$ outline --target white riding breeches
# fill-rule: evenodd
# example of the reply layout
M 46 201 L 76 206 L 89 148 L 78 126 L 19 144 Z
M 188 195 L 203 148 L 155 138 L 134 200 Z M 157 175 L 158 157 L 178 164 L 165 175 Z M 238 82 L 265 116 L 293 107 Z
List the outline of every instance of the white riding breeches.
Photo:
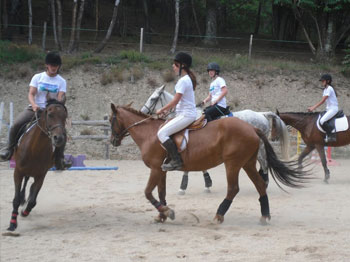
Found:
M 167 123 L 158 131 L 157 135 L 161 143 L 163 143 L 169 139 L 171 135 L 181 130 L 182 130 L 188 126 L 196 120 L 196 117 L 187 117 L 183 115 L 179 115 L 174 118 Z
M 322 125 L 327 121 L 331 119 L 331 118 L 337 114 L 338 110 L 338 108 L 331 108 L 327 110 L 327 111 L 320 120 L 320 124 Z

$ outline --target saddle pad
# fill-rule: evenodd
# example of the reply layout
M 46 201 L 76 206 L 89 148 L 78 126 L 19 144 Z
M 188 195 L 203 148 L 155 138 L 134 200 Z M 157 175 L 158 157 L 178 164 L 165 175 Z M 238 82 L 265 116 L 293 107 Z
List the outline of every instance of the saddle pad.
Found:
M 344 114 L 344 116 L 335 120 L 335 129 L 331 132 L 334 133 L 344 131 L 345 131 L 349 128 L 349 124 L 346 116 Z M 322 128 L 320 125 L 319 121 L 321 116 L 319 116 L 316 122 L 318 128 L 321 132 L 326 133 Z

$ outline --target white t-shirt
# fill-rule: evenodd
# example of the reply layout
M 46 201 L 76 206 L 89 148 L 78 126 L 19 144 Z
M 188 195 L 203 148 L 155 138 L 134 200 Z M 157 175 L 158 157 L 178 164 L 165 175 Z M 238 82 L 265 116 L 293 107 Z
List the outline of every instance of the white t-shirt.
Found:
M 45 108 L 46 106 L 47 99 L 50 98 L 57 99 L 58 97 L 58 93 L 61 92 L 66 92 L 66 80 L 59 75 L 53 76 L 55 77 L 50 77 L 46 72 L 42 72 L 34 75 L 29 85 L 35 88 L 37 88 L 37 93 L 35 96 L 35 103 L 41 108 Z
M 176 115 L 183 115 L 189 117 L 196 117 L 197 113 L 196 114 L 195 98 L 192 81 L 188 74 L 184 76 L 180 78 L 175 86 L 175 92 L 180 94 L 181 92 L 182 96 L 180 100 L 176 106 Z
M 331 109 L 335 109 L 338 110 L 338 103 L 336 95 L 334 90 L 332 86 L 328 85 L 324 90 L 323 92 L 323 96 L 328 96 L 327 100 L 326 101 L 326 108 L 327 110 Z
M 226 84 L 225 80 L 221 77 L 217 76 L 215 80 L 211 82 L 209 90 L 209 92 L 211 96 L 211 102 L 212 102 L 216 101 L 219 96 L 220 96 L 222 92 L 222 88 L 226 86 Z M 218 105 L 225 108 L 227 107 L 226 100 L 225 96 L 216 104 Z

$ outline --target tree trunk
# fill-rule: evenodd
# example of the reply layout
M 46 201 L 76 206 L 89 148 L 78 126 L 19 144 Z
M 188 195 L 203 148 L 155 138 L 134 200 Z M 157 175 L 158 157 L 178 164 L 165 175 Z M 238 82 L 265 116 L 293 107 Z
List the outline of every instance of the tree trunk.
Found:
M 151 37 L 150 32 L 151 34 L 150 23 L 150 19 L 149 10 L 148 6 L 149 6 L 148 0 L 142 0 L 144 9 L 144 14 L 145 28 L 144 32 L 146 33 L 145 38 L 144 37 L 146 43 L 151 43 Z
M 181 0 L 175 0 L 175 28 L 174 37 L 171 49 L 170 50 L 171 53 L 174 54 L 176 50 L 177 42 L 178 38 L 179 26 L 179 1 Z
M 73 0 L 72 17 L 72 26 L 69 46 L 68 48 L 68 52 L 70 52 L 70 53 L 74 51 L 75 41 L 76 23 L 77 5 L 77 1 L 79 0 Z
M 63 49 L 62 40 L 62 5 L 61 0 L 56 0 L 57 8 L 57 20 L 58 28 L 57 26 L 58 36 L 58 42 L 59 50 L 61 51 Z
M 120 0 L 116 0 L 111 21 L 107 33 L 105 37 L 100 44 L 94 51 L 96 53 L 100 53 L 104 48 L 110 38 L 112 32 L 116 21 L 117 16 L 118 6 L 120 2 Z
M 28 15 L 29 19 L 28 32 L 28 44 L 31 45 L 32 43 L 32 5 L 31 0 L 28 0 Z
M 197 30 L 199 36 L 201 36 L 201 31 L 199 26 L 197 17 L 195 9 L 194 0 L 191 0 L 192 11 L 195 23 Z
M 81 23 L 84 11 L 84 8 L 85 0 L 81 0 L 80 5 L 78 17 L 77 21 L 76 38 L 74 48 L 74 50 L 78 51 L 79 49 L 80 35 Z
M 256 36 L 259 32 L 260 24 L 261 13 L 262 5 L 263 0 L 260 0 L 259 3 L 258 10 L 255 23 L 255 28 L 254 33 Z
M 95 36 L 95 40 L 96 40 L 98 36 L 99 24 L 99 0 L 96 0 L 95 5 L 95 29 L 96 31 Z
M 216 34 L 217 34 L 216 5 L 216 0 L 206 0 L 206 15 L 207 13 L 206 22 L 206 32 L 204 40 L 204 44 L 208 46 L 213 46 L 217 45 Z
M 51 7 L 52 19 L 52 23 L 54 38 L 56 48 L 60 49 L 59 48 L 58 40 L 57 38 L 56 23 L 56 19 L 55 4 L 55 0 L 50 0 Z

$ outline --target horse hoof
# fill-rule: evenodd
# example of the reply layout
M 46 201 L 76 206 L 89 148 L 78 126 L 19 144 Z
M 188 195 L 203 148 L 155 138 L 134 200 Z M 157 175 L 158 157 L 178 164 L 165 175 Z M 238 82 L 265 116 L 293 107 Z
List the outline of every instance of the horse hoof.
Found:
M 165 213 L 159 213 L 159 215 L 153 220 L 157 223 L 164 223 L 167 219 L 167 217 L 163 214 Z
M 17 237 L 21 235 L 19 233 L 8 230 L 7 232 L 2 233 L 2 236 L 8 236 Z
M 209 187 L 207 187 L 204 189 L 204 193 L 211 193 L 211 191 Z
M 27 217 L 29 214 L 29 212 L 25 210 L 23 211 L 21 211 L 21 216 L 23 217 Z
M 217 214 L 214 219 L 214 222 L 215 220 L 218 224 L 222 224 L 224 221 L 224 216 L 220 215 Z
M 9 232 L 11 232 L 15 231 L 16 227 L 17 229 L 17 224 L 14 223 L 10 223 L 9 229 L 8 227 L 7 230 Z
M 185 192 L 187 191 L 180 189 L 179 188 L 178 195 L 185 195 Z
M 170 218 L 172 220 L 176 219 L 175 218 L 175 212 L 171 209 L 170 208 L 164 212 L 165 216 Z
M 269 216 L 262 216 L 260 219 L 260 224 L 265 226 L 268 225 L 267 220 L 270 220 L 272 218 Z

